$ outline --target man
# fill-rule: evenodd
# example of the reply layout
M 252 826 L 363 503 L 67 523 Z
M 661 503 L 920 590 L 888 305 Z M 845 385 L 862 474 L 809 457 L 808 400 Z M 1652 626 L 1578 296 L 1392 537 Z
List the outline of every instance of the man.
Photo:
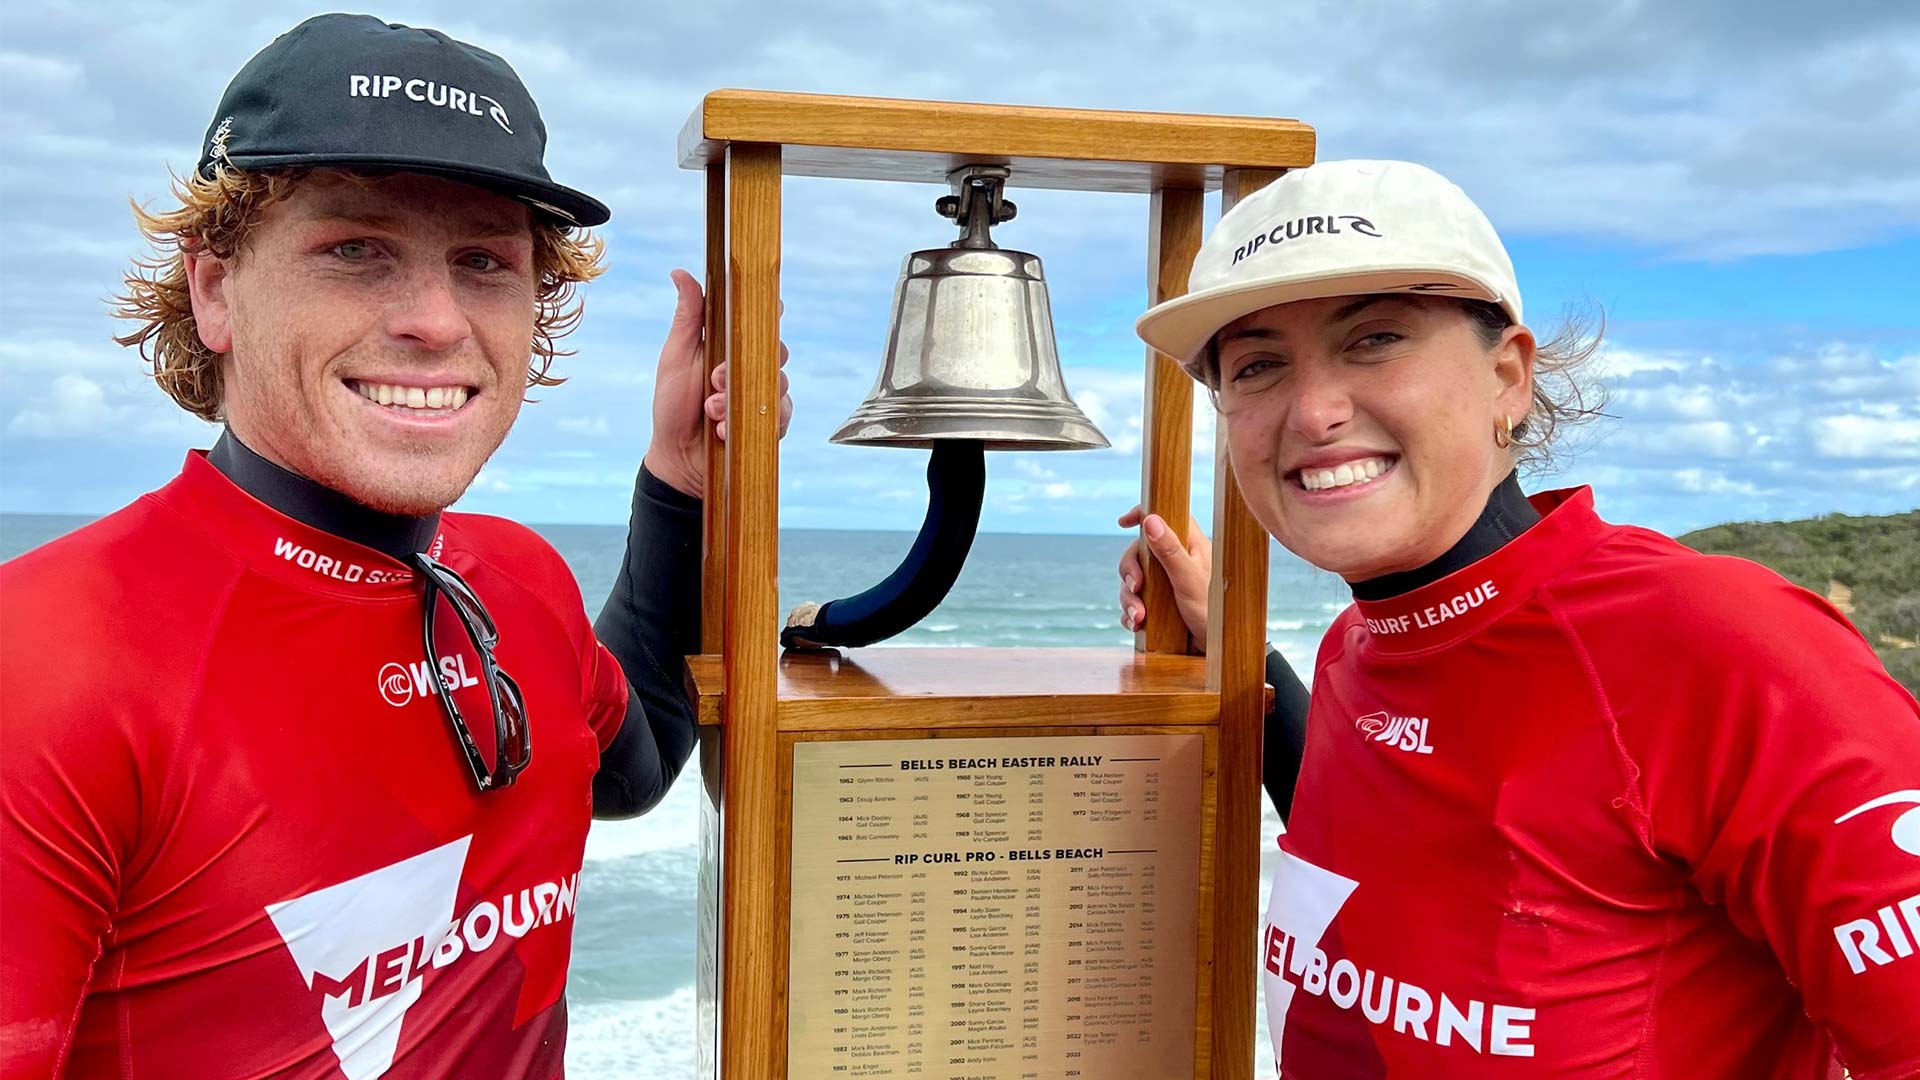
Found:
M 653 438 L 637 480 L 626 565 L 597 623 L 590 627 L 568 566 L 530 530 L 496 518 L 444 513 L 499 445 L 572 324 L 571 288 L 599 273 L 599 244 L 578 229 L 606 221 L 606 207 L 549 179 L 535 103 L 502 59 L 434 32 L 332 14 L 306 21 L 257 55 L 229 86 L 176 212 L 138 215 L 163 256 L 130 274 L 122 308 L 160 383 L 183 407 L 227 426 L 212 452 L 190 454 L 180 477 L 115 514 L 0 568 L 0 683 L 8 749 L 0 759 L 0 880 L 8 932 L 0 966 L 0 1075 L 13 1076 L 558 1077 L 567 1026 L 563 993 L 588 815 L 634 816 L 657 802 L 687 758 L 695 728 L 679 684 L 679 657 L 696 649 L 704 424 L 725 408 L 703 379 L 700 290 L 686 275 L 656 384 Z

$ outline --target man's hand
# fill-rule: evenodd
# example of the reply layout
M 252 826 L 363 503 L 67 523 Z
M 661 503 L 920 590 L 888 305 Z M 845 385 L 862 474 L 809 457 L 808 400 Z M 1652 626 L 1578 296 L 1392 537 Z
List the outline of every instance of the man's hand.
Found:
M 1145 514 L 1138 504 L 1117 520 L 1122 528 L 1140 527 L 1145 535 L 1145 544 L 1168 574 L 1180 613 L 1194 641 L 1203 646 L 1206 640 L 1212 558 L 1210 541 L 1190 517 L 1186 542 L 1183 546 L 1160 515 Z M 1135 632 L 1143 626 L 1146 612 L 1141 595 L 1144 585 L 1144 565 L 1141 553 L 1142 542 L 1137 539 L 1124 551 L 1117 568 L 1121 579 L 1120 600 L 1123 626 Z
M 653 400 L 653 435 L 644 462 L 650 473 L 683 493 L 697 498 L 704 496 L 706 459 L 704 437 L 706 422 L 715 422 L 720 440 L 727 436 L 726 405 L 727 366 L 722 362 L 707 379 L 705 372 L 704 337 L 704 298 L 700 284 L 682 269 L 671 272 L 678 295 L 675 313 L 659 358 Z M 779 375 L 780 393 L 778 427 L 781 438 L 786 434 L 793 410 L 784 370 Z M 784 369 L 789 352 L 782 342 L 778 362 Z

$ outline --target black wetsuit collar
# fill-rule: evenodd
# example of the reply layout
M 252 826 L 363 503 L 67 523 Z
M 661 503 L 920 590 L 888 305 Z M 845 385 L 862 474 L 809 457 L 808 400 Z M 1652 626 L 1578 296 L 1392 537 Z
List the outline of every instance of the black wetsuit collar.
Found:
M 225 430 L 208 455 L 208 461 L 242 490 L 273 509 L 308 526 L 380 552 L 403 562 L 414 553 L 427 550 L 438 531 L 439 514 L 422 517 L 389 514 L 367 507 L 342 494 L 288 470 L 247 448 L 230 430 Z
M 1370 601 L 1387 599 L 1434 582 L 1491 554 L 1541 519 L 1540 515 L 1528 501 L 1519 486 L 1516 473 L 1510 473 L 1490 494 L 1482 513 L 1461 539 L 1438 558 L 1422 567 L 1353 583 L 1352 592 L 1357 599 Z

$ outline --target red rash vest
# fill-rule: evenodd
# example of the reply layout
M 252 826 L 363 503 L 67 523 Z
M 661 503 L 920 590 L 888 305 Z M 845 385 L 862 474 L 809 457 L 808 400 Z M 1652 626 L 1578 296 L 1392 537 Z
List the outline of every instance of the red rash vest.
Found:
M 1601 522 L 1586 489 L 1534 497 L 1544 518 L 1496 552 L 1440 580 L 1388 600 L 1359 602 L 1336 619 L 1319 650 L 1302 771 L 1262 937 L 1261 961 L 1272 1040 L 1285 1078 L 1635 1078 L 1639 1080 L 1827 1080 L 1836 1049 L 1856 1080 L 1920 1077 L 1920 711 L 1851 626 L 1820 598 L 1745 560 L 1701 556 L 1653 532 Z
M 496 658 L 525 694 L 533 760 L 511 788 L 479 793 L 432 684 L 448 684 L 489 758 L 494 731 L 478 658 L 451 617 L 439 624 L 440 657 L 429 663 L 422 641 L 422 587 L 406 565 L 295 521 L 253 500 L 196 453 L 175 481 L 118 512 L 0 568 L 0 702 L 7 749 L 0 756 L 0 888 L 10 933 L 0 956 L 0 1075 L 27 1076 L 370 1078 L 561 1075 L 566 1021 L 563 993 L 590 806 L 590 779 L 627 709 L 628 685 L 616 660 L 595 640 L 569 567 L 532 531 L 498 518 L 446 513 L 432 553 L 468 580 L 500 630 Z

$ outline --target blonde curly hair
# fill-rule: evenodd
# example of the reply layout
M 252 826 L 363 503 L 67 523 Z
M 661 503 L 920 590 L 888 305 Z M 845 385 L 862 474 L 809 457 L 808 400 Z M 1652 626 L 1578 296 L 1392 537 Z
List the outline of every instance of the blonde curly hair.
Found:
M 219 164 L 211 176 L 174 177 L 171 187 L 178 208 L 155 213 L 133 202 L 134 220 L 155 251 L 136 259 L 124 278 L 124 291 L 113 298 L 114 315 L 136 322 L 136 328 L 114 338 L 120 345 L 137 348 L 159 386 L 183 408 L 209 422 L 220 422 L 224 390 L 221 357 L 201 341 L 193 314 L 188 284 L 187 255 L 204 253 L 227 259 L 240 252 L 265 209 L 289 197 L 315 170 L 286 168 L 250 171 Z M 590 232 L 535 213 L 532 223 L 536 310 L 526 385 L 551 387 L 565 381 L 549 372 L 555 358 L 571 354 L 556 343 L 576 327 L 583 313 L 575 287 L 604 273 L 604 240 Z M 364 180 L 365 174 L 343 173 Z

